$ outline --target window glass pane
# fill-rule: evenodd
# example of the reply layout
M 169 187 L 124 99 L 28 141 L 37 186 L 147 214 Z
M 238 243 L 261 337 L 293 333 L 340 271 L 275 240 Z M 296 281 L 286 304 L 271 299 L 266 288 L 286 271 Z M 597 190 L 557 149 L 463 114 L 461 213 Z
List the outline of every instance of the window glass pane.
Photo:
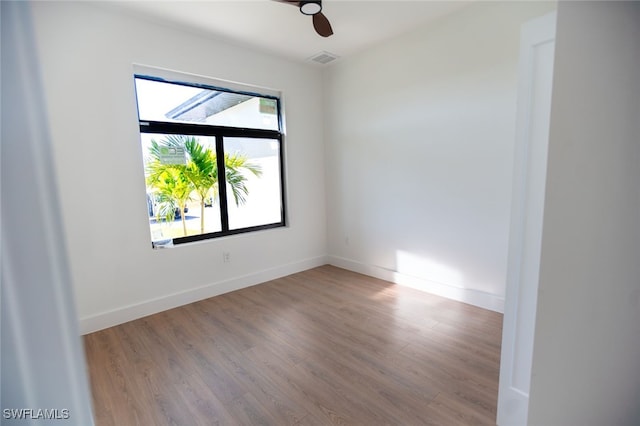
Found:
M 229 228 L 233 230 L 248 227 L 280 223 L 282 219 L 280 159 L 280 145 L 278 140 L 272 139 L 242 138 L 235 138 L 225 137 L 224 144 L 226 172 L 229 221 Z
M 218 201 L 217 168 L 215 150 L 215 138 L 203 136 L 173 135 L 141 133 L 141 143 L 143 154 L 150 230 L 153 242 L 188 236 L 221 231 L 220 209 Z
M 275 99 L 251 95 L 190 86 L 186 85 L 137 78 L 135 80 L 138 103 L 139 119 L 153 121 L 198 123 L 232 127 L 272 130 L 279 130 L 277 103 Z

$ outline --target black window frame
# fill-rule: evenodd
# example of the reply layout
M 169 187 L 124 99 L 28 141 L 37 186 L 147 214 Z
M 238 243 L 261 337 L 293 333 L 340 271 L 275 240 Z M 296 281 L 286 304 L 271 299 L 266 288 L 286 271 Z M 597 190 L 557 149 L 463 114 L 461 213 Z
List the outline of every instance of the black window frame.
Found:
M 143 74 L 134 73 L 134 80 L 141 79 L 223 92 L 245 95 L 274 100 L 276 103 L 278 130 L 271 130 L 240 127 L 235 127 L 183 122 L 142 120 L 138 111 L 139 130 L 141 134 L 165 134 L 215 137 L 216 142 L 215 147 L 218 171 L 218 191 L 221 225 L 222 231 L 172 238 L 173 245 L 175 245 L 270 229 L 278 228 L 287 226 L 285 187 L 284 136 L 282 123 L 281 102 L 279 97 L 255 92 L 242 91 L 211 85 L 169 79 Z M 279 222 L 236 229 L 229 229 L 229 223 L 228 200 L 226 188 L 226 173 L 219 173 L 225 170 L 224 159 L 224 137 L 234 137 L 277 140 L 279 144 L 280 184 L 280 199 L 281 213 Z M 139 100 L 136 92 L 136 102 Z M 152 248 L 155 246 L 152 240 Z

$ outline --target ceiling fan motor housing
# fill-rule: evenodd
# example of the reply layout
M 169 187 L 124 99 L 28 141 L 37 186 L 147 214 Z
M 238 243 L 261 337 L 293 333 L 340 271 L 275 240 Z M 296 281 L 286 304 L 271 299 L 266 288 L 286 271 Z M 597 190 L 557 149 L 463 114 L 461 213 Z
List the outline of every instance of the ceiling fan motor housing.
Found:
M 309 15 L 315 15 L 321 12 L 322 8 L 321 1 L 301 1 L 300 4 L 300 10 L 302 14 Z

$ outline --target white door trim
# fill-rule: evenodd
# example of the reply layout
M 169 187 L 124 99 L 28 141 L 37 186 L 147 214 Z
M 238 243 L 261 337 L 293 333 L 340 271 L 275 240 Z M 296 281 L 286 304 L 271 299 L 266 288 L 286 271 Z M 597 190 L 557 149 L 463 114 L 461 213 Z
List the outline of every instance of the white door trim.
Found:
M 1 423 L 37 424 L 39 419 L 50 425 L 56 419 L 62 419 L 64 424 L 94 425 L 89 386 L 74 304 L 59 203 L 56 190 L 52 151 L 36 49 L 29 2 L 0 2 L 2 45 L 2 94 L 1 187 L 2 196 L 1 217 L 1 278 L 2 282 L 1 319 L 2 324 L 1 367 L 1 390 L 0 401 L 3 411 Z
M 551 99 L 556 16 L 555 12 L 524 23 L 521 32 L 517 116 L 511 218 L 504 318 L 497 418 L 497 423 L 502 426 L 515 425 L 519 426 L 526 425 L 527 420 L 533 349 L 542 234 Z

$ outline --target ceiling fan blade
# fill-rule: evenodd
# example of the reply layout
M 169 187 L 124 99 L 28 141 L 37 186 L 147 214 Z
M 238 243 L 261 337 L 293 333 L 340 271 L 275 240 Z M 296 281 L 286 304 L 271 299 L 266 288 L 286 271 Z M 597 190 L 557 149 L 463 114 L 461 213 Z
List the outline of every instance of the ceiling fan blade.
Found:
M 299 6 L 299 1 L 297 0 L 272 0 L 274 1 L 282 3 L 287 3 L 292 4 L 298 6 Z
M 281 3 L 289 4 L 298 7 L 300 7 L 300 2 L 296 0 L 273 0 L 273 1 Z
M 334 34 L 330 22 L 322 12 L 312 14 L 312 20 L 314 28 L 317 33 L 323 37 L 328 37 Z M 294 0 L 272 0 L 281 3 L 289 4 L 299 8 L 306 3 L 317 3 L 321 5 L 321 1 L 315 2 L 305 2 Z
M 313 21 L 313 25 L 315 29 L 318 34 L 324 37 L 328 37 L 332 35 L 333 31 L 330 22 L 322 12 L 312 15 Z

